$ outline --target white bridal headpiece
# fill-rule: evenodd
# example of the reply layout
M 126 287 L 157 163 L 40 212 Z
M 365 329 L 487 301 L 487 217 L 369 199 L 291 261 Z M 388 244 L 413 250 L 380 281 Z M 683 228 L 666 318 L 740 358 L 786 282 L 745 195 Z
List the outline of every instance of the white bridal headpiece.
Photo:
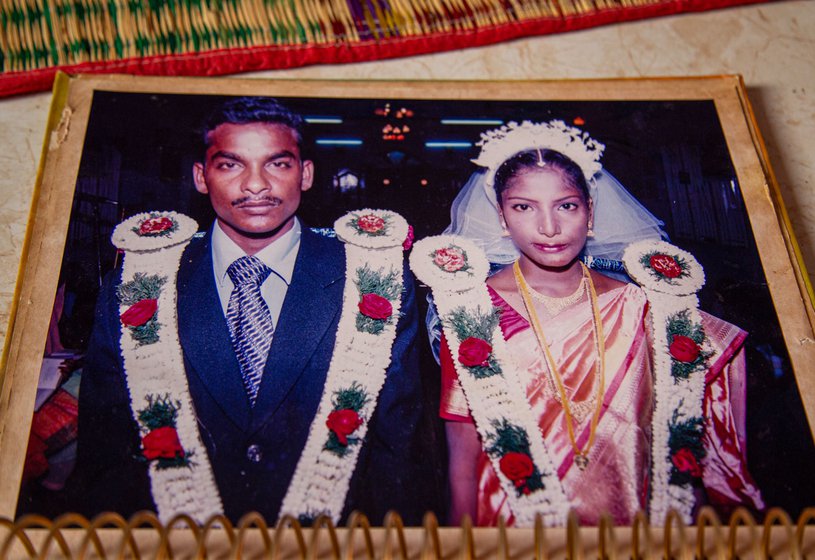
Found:
M 585 254 L 594 258 L 620 261 L 623 251 L 628 244 L 647 239 L 668 239 L 661 226 L 665 225 L 636 200 L 614 176 L 603 169 L 600 160 L 605 147 L 580 129 L 566 125 L 563 121 L 555 120 L 543 123 L 511 122 L 504 126 L 481 134 L 481 153 L 472 162 L 485 168 L 472 174 L 453 202 L 451 209 L 451 224 L 444 232 L 469 238 L 485 250 L 491 263 L 507 264 L 517 259 L 519 252 L 509 237 L 502 236 L 502 228 L 497 211 L 498 205 L 493 185 L 495 173 L 501 164 L 517 154 L 528 150 L 547 149 L 558 151 L 572 160 L 580 167 L 588 183 L 594 209 L 593 229 L 596 236 L 587 240 Z
M 472 161 L 479 166 L 487 168 L 486 182 L 489 187 L 493 186 L 494 175 L 500 165 L 515 155 L 528 150 L 537 149 L 548 149 L 556 151 L 566 156 L 576 163 L 582 170 L 587 182 L 602 169 L 600 161 L 605 146 L 591 138 L 588 133 L 567 125 L 562 120 L 554 120 L 549 122 L 539 123 L 524 121 L 520 124 L 512 122 L 499 128 L 482 133 L 481 140 L 476 144 L 482 148 L 478 157 Z

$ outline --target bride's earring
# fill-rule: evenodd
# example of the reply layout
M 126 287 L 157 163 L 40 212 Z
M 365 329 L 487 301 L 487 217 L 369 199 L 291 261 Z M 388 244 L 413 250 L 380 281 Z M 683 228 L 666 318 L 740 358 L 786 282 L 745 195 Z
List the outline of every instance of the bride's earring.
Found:
M 507 228 L 506 222 L 503 220 L 501 220 L 501 225 L 502 229 L 501 236 L 504 237 L 510 237 L 510 233 Z
M 589 238 L 593 238 L 595 235 L 595 234 L 592 228 L 592 222 L 589 222 L 586 236 Z

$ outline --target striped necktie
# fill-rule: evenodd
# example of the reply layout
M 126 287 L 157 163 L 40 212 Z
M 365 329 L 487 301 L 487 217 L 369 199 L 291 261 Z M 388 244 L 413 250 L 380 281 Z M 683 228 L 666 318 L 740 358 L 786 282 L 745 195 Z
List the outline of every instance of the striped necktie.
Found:
M 251 406 L 255 404 L 263 371 L 273 336 L 274 329 L 270 312 L 261 294 L 260 286 L 272 271 L 259 258 L 252 256 L 245 256 L 236 260 L 228 267 L 227 272 L 234 285 L 227 308 L 227 321 L 234 350 L 240 366 L 243 381 Z

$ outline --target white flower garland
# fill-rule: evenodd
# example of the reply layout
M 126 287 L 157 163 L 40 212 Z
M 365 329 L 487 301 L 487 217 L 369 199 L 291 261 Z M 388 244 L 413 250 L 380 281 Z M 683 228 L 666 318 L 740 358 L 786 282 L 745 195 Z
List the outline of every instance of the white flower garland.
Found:
M 189 514 L 201 525 L 213 515 L 223 513 L 223 508 L 206 450 L 201 440 L 189 390 L 177 328 L 176 277 L 183 251 L 197 230 L 197 222 L 183 215 L 170 212 L 159 214 L 175 222 L 173 230 L 161 235 L 141 236 L 135 232 L 146 221 L 154 218 L 159 213 L 146 213 L 133 216 L 115 228 L 111 239 L 115 246 L 125 251 L 122 273 L 122 283 L 132 282 L 136 274 L 156 274 L 166 278 L 157 301 L 156 321 L 161 325 L 158 340 L 150 344 L 140 344 L 122 327 L 121 348 L 128 390 L 134 419 L 139 422 L 138 411 L 147 405 L 147 399 L 168 395 L 173 403 L 178 403 L 176 427 L 181 446 L 192 463 L 186 467 L 159 469 L 157 461 L 151 461 L 149 471 L 152 493 L 161 521 L 166 523 L 176 514 Z M 120 304 L 120 313 L 124 313 L 129 306 Z
M 505 420 L 525 428 L 527 434 L 536 434 L 541 437 L 529 437 L 533 460 L 548 476 L 544 477 L 545 490 L 518 497 L 514 483 L 502 473 L 496 456 L 491 459 L 519 526 L 531 525 L 538 512 L 547 526 L 564 525 L 569 507 L 536 421 L 524 393 L 520 375 L 498 325 L 492 333 L 492 352 L 504 374 L 477 379 L 456 359 L 461 341 L 450 324 L 451 312 L 460 307 L 474 313 L 483 312 L 493 307 L 484 282 L 489 265 L 483 251 L 467 239 L 453 236 L 434 236 L 417 242 L 411 256 L 411 267 L 419 279 L 431 288 L 456 369 L 478 431 L 485 446 L 495 421 Z M 627 271 L 643 288 L 647 295 L 654 329 L 660 324 L 662 336 L 653 336 L 655 364 L 655 408 L 652 423 L 652 462 L 653 476 L 649 511 L 652 521 L 662 523 L 671 507 L 689 524 L 695 500 L 692 484 L 671 483 L 671 472 L 678 470 L 672 459 L 670 444 L 671 426 L 676 422 L 701 419 L 706 367 L 700 367 L 683 378 L 672 375 L 673 360 L 670 350 L 668 323 L 679 315 L 687 319 L 692 326 L 702 329 L 696 293 L 704 283 L 704 270 L 692 255 L 668 243 L 647 241 L 632 245 L 626 250 L 624 259 Z M 469 270 L 446 271 L 433 261 L 437 250 L 457 247 L 465 252 Z M 641 261 L 654 255 L 671 257 L 678 268 L 668 270 L 668 276 L 663 277 Z M 706 337 L 699 349 L 700 355 L 712 359 L 712 347 Z
M 692 254 L 664 241 L 646 240 L 629 245 L 624 253 L 623 260 L 627 271 L 642 287 L 659 293 L 678 296 L 694 295 L 705 285 L 705 276 L 703 268 Z M 658 273 L 650 266 L 643 263 L 644 257 L 653 254 L 661 254 L 683 263 L 683 270 L 681 276 L 674 278 L 666 277 Z
M 515 483 L 507 477 L 500 467 L 500 456 L 490 455 L 492 464 L 506 494 L 517 526 L 533 526 L 537 514 L 541 514 L 546 526 L 563 526 L 566 522 L 569 506 L 536 420 L 526 398 L 519 371 L 497 322 L 491 334 L 492 355 L 503 373 L 477 379 L 457 358 L 461 342 L 451 324 L 451 314 L 461 307 L 472 314 L 478 315 L 491 311 L 493 305 L 484 282 L 489 269 L 489 264 L 483 251 L 472 242 L 462 237 L 441 235 L 423 239 L 415 244 L 410 259 L 411 268 L 419 279 L 431 288 L 456 369 L 477 429 L 484 444 L 493 438 L 496 423 L 507 422 L 524 430 L 528 437 L 531 459 L 542 476 L 543 487 L 524 494 L 519 493 Z M 464 265 L 459 268 L 450 265 L 446 271 L 440 264 L 448 261 L 436 259 L 437 252 L 452 248 L 461 250 L 466 254 Z
M 183 452 L 191 461 L 184 467 L 159 468 L 157 460 L 150 463 L 151 491 L 161 520 L 166 523 L 175 515 L 187 514 L 203 525 L 212 515 L 223 513 L 223 507 L 206 450 L 200 437 L 185 372 L 177 325 L 177 272 L 183 251 L 197 230 L 197 223 L 186 216 L 171 212 L 151 212 L 134 216 L 117 226 L 112 237 L 114 244 L 125 252 L 121 283 L 132 282 L 137 274 L 166 277 L 159 296 L 155 319 L 159 324 L 158 341 L 142 345 L 123 328 L 121 342 L 125 371 L 134 419 L 139 422 L 139 411 L 147 407 L 148 400 L 166 398 L 177 411 L 175 426 Z M 311 426 L 310 433 L 280 512 L 309 517 L 326 514 L 338 523 L 361 445 L 349 445 L 342 457 L 325 448 L 331 434 L 327 424 L 337 393 L 353 388 L 363 391 L 367 398 L 358 413 L 363 423 L 352 431 L 355 439 L 361 443 L 364 439 L 390 360 L 401 302 L 403 243 L 408 235 L 408 224 L 397 213 L 366 209 L 340 218 L 335 225 L 338 237 L 346 243 L 347 271 L 358 271 L 373 264 L 379 268 L 375 272 L 390 277 L 392 284 L 400 286 L 395 296 L 389 299 L 392 311 L 389 320 L 381 320 L 382 328 L 378 334 L 359 331 L 356 325 L 361 294 L 357 283 L 349 274 L 345 283 L 343 306 L 333 355 L 320 405 Z M 368 233 L 351 227 L 351 221 L 362 216 L 369 218 Z M 138 233 L 146 222 L 155 222 L 164 218 L 171 220 L 145 229 L 146 233 Z M 124 313 L 130 306 L 122 304 L 119 312 Z M 374 231 L 378 218 L 383 226 Z
M 357 413 L 362 422 L 353 432 L 353 436 L 363 441 L 390 363 L 391 350 L 395 339 L 401 301 L 401 290 L 392 301 L 392 320 L 384 324 L 382 331 L 377 334 L 362 331 L 357 328 L 358 305 L 363 295 L 355 279 L 357 270 L 373 264 L 383 276 L 392 274 L 395 282 L 402 287 L 403 275 L 403 244 L 408 234 L 408 224 L 399 214 L 387 211 L 364 209 L 344 215 L 334 223 L 337 235 L 346 245 L 347 274 L 344 288 L 342 313 L 339 321 L 335 346 L 323 394 L 309 433 L 308 439 L 281 507 L 280 516 L 288 514 L 311 519 L 319 515 L 329 515 L 336 524 L 344 507 L 345 499 L 362 445 L 349 445 L 345 454 L 340 456 L 326 447 L 331 435 L 327 422 L 333 410 L 337 394 L 352 387 L 359 387 L 369 397 Z M 361 218 L 367 220 L 368 232 L 355 226 Z
M 643 241 L 630 245 L 624 252 L 623 261 L 630 276 L 642 286 L 648 298 L 653 331 L 654 381 L 655 403 L 652 424 L 652 467 L 651 496 L 649 512 L 652 522 L 663 523 L 670 508 L 675 509 L 688 524 L 692 522 L 691 514 L 696 501 L 692 484 L 671 484 L 671 472 L 675 469 L 669 444 L 671 423 L 675 420 L 702 418 L 706 367 L 692 372 L 684 379 L 672 375 L 673 359 L 670 352 L 671 336 L 668 331 L 669 321 L 678 315 L 685 315 L 692 325 L 702 326 L 696 293 L 705 283 L 703 268 L 691 254 L 665 242 Z M 674 278 L 661 274 L 645 262 L 653 254 L 683 263 L 681 276 Z M 700 351 L 712 354 L 712 348 L 706 337 Z
M 111 241 L 116 247 L 130 253 L 156 251 L 182 244 L 186 245 L 197 231 L 198 225 L 196 221 L 183 214 L 172 212 L 146 212 L 132 216 L 118 225 L 112 233 Z M 167 218 L 172 224 L 169 229 L 151 234 L 140 234 L 136 232 L 142 227 L 145 222 L 153 222 L 162 218 Z

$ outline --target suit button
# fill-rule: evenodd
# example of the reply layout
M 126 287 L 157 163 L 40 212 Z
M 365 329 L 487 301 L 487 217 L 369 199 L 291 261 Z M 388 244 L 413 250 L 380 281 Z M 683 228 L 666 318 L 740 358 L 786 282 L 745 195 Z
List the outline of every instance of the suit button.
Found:
M 254 463 L 259 463 L 262 459 L 262 451 L 260 446 L 256 444 L 251 444 L 247 449 L 246 455 L 248 460 Z

